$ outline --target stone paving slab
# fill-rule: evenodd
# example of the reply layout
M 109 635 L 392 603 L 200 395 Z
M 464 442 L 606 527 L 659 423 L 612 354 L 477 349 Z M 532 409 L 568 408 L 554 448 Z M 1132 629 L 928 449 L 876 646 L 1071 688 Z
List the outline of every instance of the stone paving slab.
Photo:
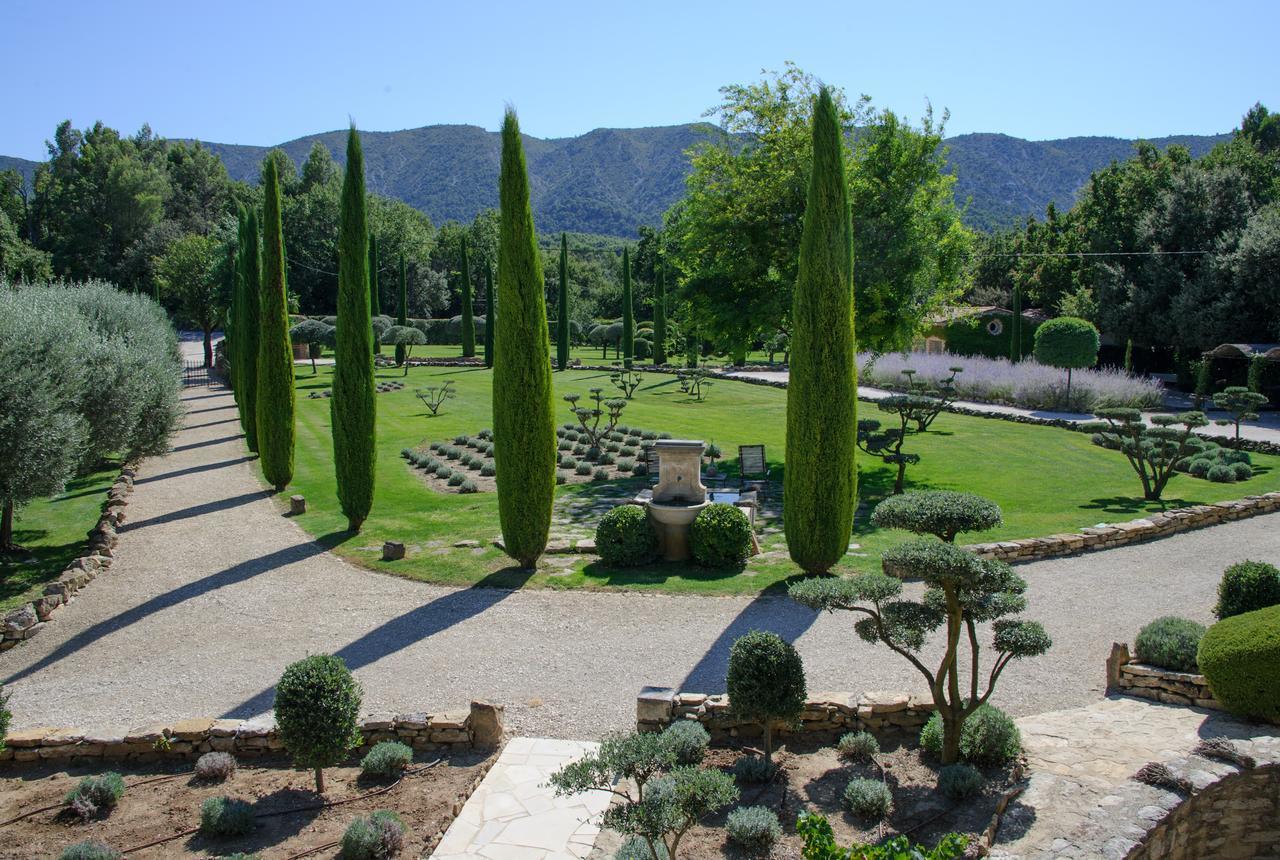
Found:
M 472 857 L 493 860 L 584 860 L 590 853 L 600 830 L 597 823 L 611 800 L 607 792 L 593 791 L 567 797 L 557 797 L 547 781 L 559 769 L 598 748 L 596 743 L 564 740 L 517 737 L 507 742 L 498 759 L 462 809 L 431 856 L 437 860 L 467 860 Z

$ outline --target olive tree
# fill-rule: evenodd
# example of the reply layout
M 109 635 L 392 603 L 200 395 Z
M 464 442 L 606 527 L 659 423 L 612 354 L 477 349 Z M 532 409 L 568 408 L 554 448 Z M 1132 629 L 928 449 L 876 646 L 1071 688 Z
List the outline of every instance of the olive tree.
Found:
M 280 740 L 298 767 L 313 769 L 317 793 L 324 794 L 323 768 L 339 764 L 362 740 L 358 720 L 362 697 L 361 687 L 340 657 L 328 655 L 313 655 L 288 665 L 276 686 L 274 710 Z
M 1215 408 L 1229 413 L 1230 417 L 1226 419 L 1217 419 L 1214 423 L 1219 426 L 1234 426 L 1234 435 L 1236 446 L 1240 441 L 1240 425 L 1242 421 L 1255 421 L 1259 419 L 1258 409 L 1269 401 L 1267 397 L 1246 387 L 1240 386 L 1230 386 L 1213 395 L 1213 404 Z
M 729 654 L 726 685 L 731 708 L 735 716 L 759 722 L 763 730 L 765 762 L 771 762 L 773 722 L 777 720 L 795 721 L 803 710 L 807 692 L 802 660 L 795 648 L 775 633 L 763 631 L 751 631 L 735 641 Z
M 920 462 L 920 454 L 904 452 L 903 447 L 910 435 L 919 431 L 920 423 L 927 425 L 940 407 L 941 402 L 936 398 L 913 394 L 889 395 L 876 403 L 880 411 L 897 416 L 899 427 L 882 428 L 881 423 L 874 419 L 862 419 L 857 422 L 857 447 L 872 456 L 879 457 L 884 463 L 896 466 L 896 475 L 893 494 L 898 495 L 904 492 L 906 466 Z
M 1065 397 L 1065 407 L 1070 408 L 1071 375 L 1074 369 L 1091 367 L 1096 364 L 1100 345 L 1100 335 L 1094 323 L 1075 317 L 1060 317 L 1046 321 L 1037 328 L 1034 337 L 1034 357 L 1039 363 L 1067 370 L 1067 385 Z
M 1011 618 L 1026 609 L 1026 583 L 1004 562 L 984 559 L 953 544 L 957 533 L 989 529 L 1001 523 L 1000 508 L 986 499 L 969 494 L 939 491 L 890 497 L 878 505 L 872 517 L 873 526 L 904 529 L 934 538 L 909 541 L 883 553 L 884 566 L 897 575 L 869 571 L 848 579 L 814 578 L 792 585 L 789 595 L 805 606 L 829 611 L 846 610 L 865 616 L 855 623 L 855 632 L 866 642 L 884 645 L 904 658 L 924 677 L 943 727 L 942 762 L 948 765 L 958 760 L 961 733 L 965 720 L 989 700 L 1004 669 L 1013 660 L 1042 654 L 1051 646 L 1050 638 L 1039 623 Z M 978 624 L 990 623 L 995 657 L 984 681 L 981 676 Z M 945 633 L 943 652 L 934 669 L 920 656 L 931 634 L 941 628 Z M 901 578 L 920 579 L 926 587 L 920 600 L 903 599 Z M 968 642 L 967 661 L 962 653 L 962 638 Z
M 336 328 L 317 320 L 304 319 L 293 326 L 289 331 L 291 343 L 306 343 L 309 348 L 309 354 L 314 376 L 317 372 L 315 361 L 318 356 L 319 348 L 326 345 L 332 347 L 336 344 Z
M 403 369 L 403 375 L 407 376 L 412 347 L 426 345 L 427 341 L 423 332 L 413 326 L 403 325 L 396 325 L 388 328 L 382 338 L 382 342 L 387 345 L 393 345 L 397 347 L 397 353 L 403 351 L 404 359 L 402 363 Z
M 1107 408 L 1094 413 L 1102 421 L 1086 422 L 1081 429 L 1092 434 L 1092 442 L 1100 447 L 1120 451 L 1141 479 L 1145 500 L 1159 500 L 1170 479 L 1207 445 L 1205 441 L 1195 434 L 1195 430 L 1208 424 L 1208 420 L 1202 412 L 1194 411 L 1174 415 L 1160 414 L 1151 416 L 1148 424 L 1139 410 L 1130 408 Z

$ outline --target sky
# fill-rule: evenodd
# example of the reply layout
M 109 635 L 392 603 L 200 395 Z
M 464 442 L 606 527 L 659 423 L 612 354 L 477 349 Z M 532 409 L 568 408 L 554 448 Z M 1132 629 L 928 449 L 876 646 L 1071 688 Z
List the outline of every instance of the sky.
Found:
M 1140 137 L 1228 132 L 1256 100 L 1280 109 L 1280 67 L 1271 45 L 1280 23 L 1280 2 L 1091 0 L 969 2 L 716 2 L 648 0 L 637 2 L 366 0 L 361 3 L 221 0 L 211 3 L 168 0 L 0 0 L 0 71 L 11 105 L 0 127 L 0 154 L 40 160 L 58 122 L 67 118 L 80 128 L 99 120 L 129 133 L 148 122 L 157 135 L 266 146 L 356 122 L 364 130 L 385 131 L 435 124 L 472 124 L 496 131 L 506 103 L 516 106 L 525 133 L 541 137 L 571 137 L 595 128 L 667 125 L 697 120 L 716 102 L 719 86 L 750 82 L 791 60 L 824 81 L 916 119 L 928 104 L 951 111 L 946 133 L 998 132 L 1036 140 L 1081 135 Z

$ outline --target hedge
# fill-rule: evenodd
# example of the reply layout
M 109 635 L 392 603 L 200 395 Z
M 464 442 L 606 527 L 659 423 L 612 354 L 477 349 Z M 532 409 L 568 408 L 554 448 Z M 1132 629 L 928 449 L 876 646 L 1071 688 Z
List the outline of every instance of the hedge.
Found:
M 1201 640 L 1197 656 L 1197 662 L 1215 697 L 1230 711 L 1241 716 L 1280 721 L 1280 605 L 1228 617 L 1212 625 Z

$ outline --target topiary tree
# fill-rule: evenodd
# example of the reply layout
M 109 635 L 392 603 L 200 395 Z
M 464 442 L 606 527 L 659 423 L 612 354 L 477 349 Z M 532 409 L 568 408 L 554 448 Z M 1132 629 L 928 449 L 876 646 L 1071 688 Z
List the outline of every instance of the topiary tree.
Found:
M 601 517 L 596 530 L 596 547 L 601 559 L 607 565 L 617 567 L 637 566 L 648 563 L 656 557 L 658 549 L 658 537 L 645 509 L 636 505 L 618 505 Z
M 1011 660 L 1043 654 L 1052 644 L 1040 623 L 1009 618 L 1025 609 L 1025 582 L 1005 563 L 976 556 L 952 543 L 958 533 L 992 527 L 1000 522 L 999 508 L 990 501 L 966 494 L 930 492 L 893 497 L 878 505 L 872 517 L 873 526 L 905 529 L 939 539 L 910 541 L 883 553 L 883 565 L 904 578 L 921 579 L 926 587 L 921 600 L 901 599 L 902 579 L 877 572 L 860 574 L 850 579 L 815 578 L 791 586 L 790 597 L 814 609 L 854 611 L 864 616 L 854 626 L 863 641 L 883 644 L 909 661 L 926 680 L 943 727 L 942 762 L 949 765 L 959 758 L 961 733 L 966 719 L 991 697 L 1000 676 Z M 996 654 L 983 691 L 980 687 L 977 624 L 991 623 Z M 930 668 L 918 655 L 931 633 L 941 627 L 946 628 L 945 650 L 936 670 Z M 968 639 L 968 678 L 964 678 L 960 641 Z
M 1070 409 L 1070 394 L 1072 373 L 1074 369 L 1091 367 L 1096 364 L 1100 343 L 1100 334 L 1092 322 L 1076 317 L 1059 317 L 1046 321 L 1037 328 L 1034 335 L 1034 356 L 1039 363 L 1068 370 L 1065 406 Z
M 775 720 L 794 722 L 803 710 L 807 694 L 803 665 L 800 656 L 793 646 L 773 632 L 752 631 L 734 641 L 729 655 L 726 684 L 731 710 L 735 716 L 760 722 L 762 727 L 765 761 L 771 763 L 772 745 L 772 725 Z
M 1280 604 L 1280 572 L 1275 565 L 1263 562 L 1247 560 L 1227 567 L 1218 586 L 1218 599 L 1213 613 L 1221 619 L 1261 609 Z
M 504 118 L 500 195 L 501 216 L 498 252 L 498 303 L 502 309 L 498 324 L 492 398 L 499 513 L 505 551 L 525 567 L 533 567 L 547 545 L 555 487 L 556 441 L 553 411 L 550 353 L 545 304 L 545 288 L 530 204 L 527 169 L 515 110 L 508 109 Z
M 1096 411 L 1094 415 L 1104 420 L 1084 423 L 1081 430 L 1092 433 L 1093 444 L 1124 454 L 1142 482 L 1145 500 L 1159 500 L 1171 477 L 1186 466 L 1194 456 L 1205 448 L 1206 442 L 1194 433 L 1194 429 L 1208 425 L 1208 421 L 1202 412 L 1187 412 L 1176 415 L 1159 414 L 1151 416 L 1147 425 L 1140 410 L 1128 408 L 1110 408 Z
M 1258 409 L 1269 402 L 1266 396 L 1242 386 L 1230 386 L 1212 396 L 1214 408 L 1228 412 L 1231 418 L 1226 419 L 1217 419 L 1214 423 L 1219 426 L 1234 426 L 1234 439 L 1236 446 L 1240 444 L 1240 426 L 1242 421 L 1255 421 L 1259 419 Z
M 407 265 L 402 253 L 399 259 L 398 276 L 398 301 L 396 325 L 403 327 L 408 325 L 407 308 Z M 409 349 L 407 344 L 401 343 L 396 345 L 395 359 L 397 366 L 405 366 Z M 425 343 L 425 335 L 422 343 Z
M 401 349 L 405 351 L 405 358 L 402 362 L 403 368 L 403 375 L 407 376 L 409 366 L 407 360 L 411 355 L 412 347 L 416 345 L 426 345 L 427 341 L 425 336 L 417 327 L 396 325 L 389 328 L 382 339 L 385 344 L 396 346 L 398 353 Z
M 856 497 L 856 355 L 854 331 L 852 235 L 841 129 L 830 91 L 824 87 L 819 94 L 813 119 L 813 154 L 792 312 L 790 381 L 787 389 L 786 468 L 784 479 L 784 528 L 790 556 L 806 573 L 826 573 L 846 552 L 851 534 Z
M 1200 641 L 1197 659 L 1200 672 L 1204 674 L 1215 697 L 1231 712 L 1241 716 L 1280 722 L 1280 684 L 1275 682 L 1280 675 L 1280 605 L 1224 618 L 1211 626 Z
M 635 323 L 634 319 L 633 292 L 628 248 L 624 247 L 622 263 L 622 300 L 623 306 L 621 340 L 621 348 L 624 367 L 631 368 L 633 364 L 634 352 Z
M 297 766 L 314 770 L 316 791 L 324 794 L 323 768 L 338 764 L 362 742 L 358 720 L 362 697 L 362 690 L 340 657 L 328 655 L 313 655 L 288 665 L 276 687 L 274 710 L 279 737 Z
M 288 307 L 285 278 L 285 254 L 281 213 L 281 196 L 278 169 L 274 159 L 266 159 L 263 216 L 264 225 L 262 263 L 263 279 L 260 310 L 260 335 L 257 367 L 256 414 L 260 462 L 264 476 L 277 492 L 282 492 L 293 477 L 295 436 L 293 359 L 289 341 Z
M 475 356 L 475 332 L 473 290 L 469 261 L 467 241 L 464 234 L 460 243 L 461 289 L 462 319 L 461 336 L 462 354 L 464 358 L 471 358 Z
M 653 341 L 653 351 L 652 360 L 655 365 L 660 366 L 667 364 L 666 346 L 667 334 L 667 303 L 665 279 L 665 261 L 660 260 L 655 267 Z
M 877 401 L 877 408 L 884 412 L 898 417 L 899 427 L 882 429 L 879 421 L 872 419 L 862 419 L 857 422 L 857 447 L 870 455 L 878 457 L 885 463 L 896 466 L 896 477 L 892 494 L 898 495 L 904 492 L 906 467 L 919 462 L 920 454 L 903 452 L 903 447 L 910 435 L 916 432 L 919 425 L 930 422 L 941 401 L 935 398 L 912 394 L 898 394 L 889 396 Z
M 311 347 L 318 347 L 324 345 L 333 345 L 336 341 L 335 328 L 319 321 L 308 318 L 304 318 L 289 330 L 289 334 L 291 343 L 304 343 Z M 309 350 L 314 375 L 318 374 L 315 362 L 317 356 L 314 348 Z
M 485 265 L 486 315 L 484 338 L 484 362 L 486 367 L 492 368 L 494 364 L 495 335 L 497 322 L 497 310 L 494 301 L 495 297 L 494 293 L 492 267 L 487 260 Z
M 568 279 L 569 275 L 568 260 L 567 233 L 562 232 L 559 262 L 559 273 L 557 319 L 557 368 L 563 371 L 568 367 L 570 351 L 570 316 Z
M 237 348 L 237 356 L 242 366 L 235 373 L 240 389 L 240 417 L 247 448 L 256 454 L 259 449 L 257 437 L 257 367 L 261 330 L 260 311 L 261 289 L 261 264 L 259 227 L 256 209 L 250 208 L 243 212 L 243 219 L 240 225 L 237 273 L 243 304 L 238 312 L 240 321 L 236 331 L 242 342 Z
M 374 333 L 370 316 L 371 311 L 369 262 L 372 256 L 366 244 L 369 240 L 366 205 L 366 192 L 361 141 L 354 125 L 349 131 L 339 230 L 339 272 L 334 379 L 331 416 L 336 484 L 341 509 L 347 518 L 349 531 L 358 532 L 370 512 L 374 493 L 376 468 L 376 409 L 373 352 Z

